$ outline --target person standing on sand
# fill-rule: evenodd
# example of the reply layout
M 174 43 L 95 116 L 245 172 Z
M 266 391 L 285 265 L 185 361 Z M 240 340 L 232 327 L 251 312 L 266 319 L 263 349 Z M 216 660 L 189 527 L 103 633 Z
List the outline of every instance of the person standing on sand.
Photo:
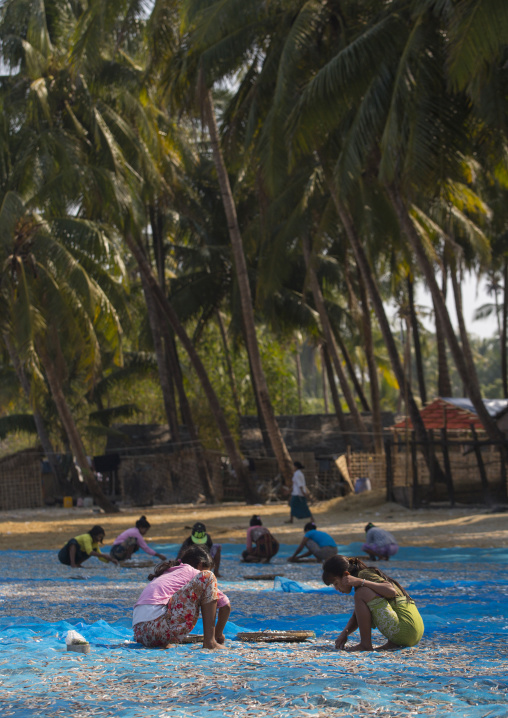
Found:
M 385 529 L 380 528 L 369 522 L 365 527 L 366 537 L 365 542 L 361 548 L 367 553 L 371 560 L 376 561 L 378 557 L 382 560 L 388 561 L 390 556 L 394 556 L 397 552 L 399 547 L 393 535 Z
M 212 650 L 225 648 L 224 629 L 230 614 L 230 601 L 218 588 L 216 577 L 212 571 L 212 559 L 204 546 L 194 545 L 183 553 L 181 560 L 163 562 L 157 565 L 152 574 L 148 575 L 149 584 L 142 592 L 134 607 L 132 622 L 135 640 L 148 648 L 165 648 L 172 644 L 179 644 L 194 629 L 201 609 L 203 623 L 203 648 Z
M 293 523 L 294 518 L 301 519 L 309 518 L 313 522 L 313 517 L 308 505 L 307 500 L 308 491 L 306 485 L 305 478 L 303 472 L 304 466 L 299 462 L 295 460 L 294 465 L 295 471 L 292 477 L 292 489 L 290 503 L 290 519 L 284 523 Z
M 389 577 L 378 569 L 367 567 L 360 559 L 336 555 L 324 562 L 322 579 L 326 586 L 332 585 L 339 592 L 349 594 L 354 589 L 354 597 L 355 609 L 345 627 L 335 641 L 335 649 L 352 651 L 392 650 L 403 647 L 411 647 L 418 644 L 424 633 L 424 623 L 414 602 L 409 595 L 395 579 Z M 371 629 L 377 627 L 388 641 L 376 649 L 372 647 Z M 346 649 L 347 637 L 358 629 L 360 633 L 360 643 Z

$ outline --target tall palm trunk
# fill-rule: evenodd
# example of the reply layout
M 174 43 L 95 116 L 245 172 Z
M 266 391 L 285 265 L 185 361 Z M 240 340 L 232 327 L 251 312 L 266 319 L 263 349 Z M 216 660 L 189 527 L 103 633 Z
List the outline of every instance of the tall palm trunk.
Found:
M 241 418 L 241 411 L 235 375 L 234 371 L 226 332 L 221 313 L 218 309 L 216 312 L 216 316 L 221 336 L 226 363 L 226 367 L 236 412 L 239 422 Z
M 399 191 L 393 187 L 388 187 L 387 191 L 402 228 L 416 256 L 419 267 L 423 274 L 434 301 L 438 313 L 442 321 L 444 332 L 458 371 L 462 381 L 467 390 L 472 403 L 489 437 L 495 441 L 506 441 L 503 433 L 489 414 L 483 401 L 476 370 L 467 334 L 462 337 L 462 348 L 457 340 L 449 314 L 435 277 L 434 269 L 427 255 L 422 242 L 416 230 Z
M 181 413 L 191 439 L 196 461 L 197 473 L 206 498 L 209 502 L 216 503 L 217 499 L 202 446 L 194 423 L 189 403 L 183 386 L 183 382 L 175 344 L 156 298 L 152 294 L 147 278 L 142 274 L 142 279 L 159 369 L 159 376 L 168 422 L 173 440 L 178 443 L 180 439 L 180 432 L 174 390 L 175 383 L 179 397 Z M 156 207 L 152 205 L 149 210 L 152 233 L 152 241 L 159 285 L 165 292 L 165 253 L 162 230 L 162 218 Z
M 322 353 L 328 378 L 328 382 L 330 389 L 331 395 L 340 430 L 346 437 L 347 444 L 348 442 L 348 429 L 337 388 L 335 381 L 335 377 L 332 364 L 326 343 L 322 343 Z
M 322 388 L 324 404 L 324 413 L 328 415 L 328 406 L 327 375 L 326 368 L 324 364 L 324 356 L 323 345 L 321 345 L 321 357 L 322 365 L 321 370 L 322 384 Z
M 259 392 L 256 385 L 256 376 L 253 371 L 252 366 L 251 357 L 247 351 L 247 356 L 249 364 L 249 368 L 253 392 L 254 399 L 256 406 L 257 417 L 262 439 L 263 446 L 267 457 L 274 457 L 274 453 L 264 417 L 260 404 L 259 397 Z
M 422 452 L 429 470 L 443 476 L 442 471 L 438 463 L 431 454 L 426 429 L 410 388 L 407 383 L 405 374 L 385 310 L 384 306 L 367 258 L 348 211 L 341 201 L 335 184 L 324 159 L 320 157 L 326 180 L 340 220 L 346 233 L 358 267 L 364 281 L 385 342 L 395 376 L 401 390 L 406 398 L 407 404 L 407 411 L 412 423 L 416 438 L 421 443 Z
M 451 397 L 453 396 L 447 357 L 446 346 L 446 340 L 442 326 L 441 320 L 434 303 L 434 315 L 438 363 L 438 384 L 437 389 L 439 397 Z M 443 262 L 442 293 L 446 302 L 447 286 L 447 277 L 448 275 L 446 266 Z
M 206 498 L 213 503 L 217 503 L 217 498 L 215 490 L 210 474 L 202 444 L 199 438 L 192 414 L 191 408 L 185 391 L 179 358 L 176 343 L 166 322 L 162 329 L 165 346 L 167 350 L 167 354 L 168 364 L 171 369 L 175 382 L 177 388 L 182 416 L 191 440 L 196 460 L 197 470 L 198 476 Z
M 8 334 L 4 333 L 3 338 L 15 371 L 26 397 L 32 408 L 33 415 L 38 437 L 45 455 L 58 482 L 60 484 L 63 478 L 61 468 L 56 460 L 56 455 L 47 431 L 44 419 L 37 407 L 33 405 L 30 388 L 30 384 L 22 365 L 18 354 Z
M 157 362 L 159 381 L 161 388 L 164 406 L 172 441 L 176 443 L 180 441 L 178 417 L 173 389 L 173 382 L 168 370 L 167 359 L 164 345 L 161 336 L 160 320 L 158 310 L 158 306 L 146 279 L 142 273 L 141 278 L 153 343 Z
M 244 492 L 245 498 L 248 503 L 256 503 L 259 499 L 257 490 L 251 481 L 249 475 L 244 466 L 233 437 L 231 433 L 218 398 L 211 384 L 202 362 L 175 311 L 157 282 L 141 248 L 131 234 L 127 231 L 124 238 L 138 264 L 139 269 L 144 275 L 165 316 L 188 355 L 208 401 L 233 469 Z
M 253 307 L 246 262 L 243 247 L 242 239 L 232 192 L 219 141 L 219 137 L 211 92 L 207 89 L 204 96 L 204 112 L 205 120 L 209 130 L 213 155 L 229 232 L 240 298 L 241 307 L 248 353 L 251 359 L 252 370 L 255 376 L 255 383 L 259 398 L 259 402 L 270 440 L 278 464 L 279 470 L 285 481 L 289 483 L 293 474 L 293 464 L 277 423 L 270 398 L 261 360 L 255 327 Z
M 370 307 L 364 281 L 360 273 L 358 273 L 358 281 L 362 314 L 362 322 L 364 345 L 368 368 L 372 410 L 372 421 L 375 449 L 376 453 L 380 454 L 384 451 L 380 393 L 377 368 L 375 358 Z
M 361 441 L 364 446 L 366 445 L 367 429 L 357 408 L 340 360 L 332 331 L 330 325 L 318 279 L 316 273 L 312 264 L 310 240 L 308 237 L 303 237 L 303 251 L 310 285 L 315 304 L 320 318 L 321 327 L 330 355 L 335 371 L 339 380 L 340 385 Z
M 415 308 L 413 281 L 408 273 L 407 279 L 409 308 L 410 320 L 413 338 L 413 342 L 415 354 L 415 360 L 417 377 L 420 396 L 423 406 L 427 404 L 426 388 L 423 364 L 418 321 Z
M 298 344 L 296 346 L 295 356 L 296 374 L 297 384 L 298 406 L 298 413 L 301 414 L 302 412 L 302 372 L 301 359 Z
M 344 360 L 347 371 L 354 388 L 356 394 L 365 412 L 370 412 L 371 408 L 368 402 L 359 379 L 356 373 L 354 365 L 346 345 L 337 327 L 333 325 L 332 329 L 339 348 Z
M 508 380 L 507 339 L 508 317 L 508 258 L 504 257 L 504 268 L 503 275 L 504 279 L 503 294 L 504 298 L 502 312 L 502 319 L 500 337 L 501 372 L 502 376 L 503 394 L 504 398 L 508 398 Z
M 370 412 L 371 410 L 363 391 L 363 387 L 358 380 L 350 359 L 346 348 L 340 336 L 336 332 L 336 337 L 342 352 L 346 361 L 346 365 L 348 369 L 364 411 Z M 349 307 L 353 317 L 362 316 L 362 327 L 364 322 L 363 315 L 363 309 L 360 305 L 356 296 L 351 279 L 349 265 L 349 261 L 344 261 L 344 276 L 345 282 L 348 292 Z M 362 385 L 363 383 L 363 375 L 362 377 Z
M 38 346 L 38 352 L 42 362 L 52 397 L 68 439 L 73 454 L 82 473 L 83 478 L 95 503 L 107 513 L 118 513 L 120 509 L 105 496 L 94 474 L 89 465 L 84 447 L 73 417 L 64 395 L 58 370 L 44 347 Z M 58 341 L 56 332 L 53 332 L 52 341 L 54 345 Z

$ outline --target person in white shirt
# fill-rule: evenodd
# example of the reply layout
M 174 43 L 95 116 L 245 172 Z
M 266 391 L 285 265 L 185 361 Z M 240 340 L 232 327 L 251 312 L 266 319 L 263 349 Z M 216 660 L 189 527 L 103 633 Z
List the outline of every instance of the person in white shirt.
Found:
M 308 505 L 307 500 L 308 491 L 306 485 L 305 478 L 303 472 L 304 467 L 299 461 L 294 462 L 295 471 L 292 478 L 292 489 L 290 503 L 290 519 L 284 523 L 293 523 L 294 518 L 303 519 L 309 519 L 313 522 L 313 517 Z

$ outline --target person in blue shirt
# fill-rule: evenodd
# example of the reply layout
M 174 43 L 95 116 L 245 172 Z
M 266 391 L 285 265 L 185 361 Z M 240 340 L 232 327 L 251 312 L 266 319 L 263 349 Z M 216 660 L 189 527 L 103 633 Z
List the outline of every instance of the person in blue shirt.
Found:
M 315 561 L 322 562 L 337 554 L 337 545 L 334 539 L 328 533 L 318 530 L 314 522 L 308 522 L 304 527 L 304 537 L 292 556 L 288 558 L 288 562 Z M 301 553 L 306 549 L 307 553 Z M 311 555 L 314 558 L 310 559 Z

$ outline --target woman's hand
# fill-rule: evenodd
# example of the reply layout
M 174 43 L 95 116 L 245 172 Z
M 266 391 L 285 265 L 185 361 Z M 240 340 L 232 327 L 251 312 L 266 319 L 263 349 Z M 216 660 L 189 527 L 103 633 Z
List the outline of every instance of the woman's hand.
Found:
M 343 576 L 343 581 L 346 586 L 350 586 L 356 588 L 357 588 L 365 583 L 364 579 L 360 579 L 359 577 L 356 577 L 348 573 Z
M 339 635 L 336 640 L 335 643 L 335 647 L 338 651 L 344 649 L 348 639 L 348 633 L 346 629 L 344 629 Z
M 113 563 L 118 566 L 119 565 L 119 561 L 116 558 L 109 556 L 109 561 Z

